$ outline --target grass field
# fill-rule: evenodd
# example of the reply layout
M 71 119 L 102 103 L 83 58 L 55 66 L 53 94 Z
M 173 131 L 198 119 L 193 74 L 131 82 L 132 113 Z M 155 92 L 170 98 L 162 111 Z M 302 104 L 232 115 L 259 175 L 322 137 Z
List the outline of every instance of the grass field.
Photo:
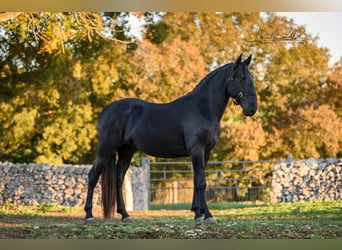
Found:
M 189 211 L 190 204 L 165 205 L 161 206 L 154 205 L 150 211 L 135 211 L 130 213 L 135 222 L 127 224 L 120 221 L 119 216 L 110 221 L 104 221 L 101 217 L 101 209 L 95 209 L 94 214 L 96 221 L 93 225 L 85 225 L 83 220 L 84 214 L 82 208 L 75 208 L 61 207 L 54 204 L 47 204 L 28 207 L 24 206 L 14 207 L 9 204 L 0 207 L 0 239 L 17 239 L 21 238 L 32 239 L 91 239 L 95 238 L 104 239 L 140 239 L 144 238 L 153 239 L 185 239 L 189 238 L 216 239 L 301 239 L 342 238 L 342 201 L 325 202 L 288 203 L 275 205 L 265 205 L 234 203 L 209 204 L 211 210 L 218 222 L 218 225 L 196 224 L 193 219 L 193 213 Z

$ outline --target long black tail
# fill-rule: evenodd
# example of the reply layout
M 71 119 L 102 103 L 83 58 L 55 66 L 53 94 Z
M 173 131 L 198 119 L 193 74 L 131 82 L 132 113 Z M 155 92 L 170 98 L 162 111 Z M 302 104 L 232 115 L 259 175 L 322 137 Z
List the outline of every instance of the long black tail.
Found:
M 102 196 L 103 211 L 103 215 L 105 219 L 110 219 L 114 216 L 116 203 L 116 195 L 117 191 L 116 178 L 116 155 L 105 167 L 103 171 L 101 176 Z

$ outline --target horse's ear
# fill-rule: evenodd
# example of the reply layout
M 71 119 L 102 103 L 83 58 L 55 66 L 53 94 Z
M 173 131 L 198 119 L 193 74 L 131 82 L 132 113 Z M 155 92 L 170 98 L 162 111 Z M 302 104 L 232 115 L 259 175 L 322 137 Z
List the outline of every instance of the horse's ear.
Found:
M 235 64 L 238 65 L 241 63 L 242 55 L 241 53 L 240 55 L 236 61 Z
M 233 71 L 235 71 L 238 67 L 238 66 L 241 62 L 242 54 L 240 54 L 240 55 L 236 61 L 234 66 Z
M 252 58 L 252 54 L 250 54 L 250 56 L 243 62 L 247 67 L 250 63 Z

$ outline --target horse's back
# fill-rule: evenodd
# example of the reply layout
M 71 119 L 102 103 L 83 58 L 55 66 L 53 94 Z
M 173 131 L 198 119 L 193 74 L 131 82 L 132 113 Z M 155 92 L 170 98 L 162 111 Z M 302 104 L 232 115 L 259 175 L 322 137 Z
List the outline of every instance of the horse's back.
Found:
M 114 141 L 116 146 L 121 146 L 118 144 L 129 144 L 133 146 L 138 150 L 154 156 L 173 157 L 186 155 L 186 147 L 184 143 L 184 136 L 183 125 L 180 113 L 182 112 L 176 107 L 177 103 L 157 104 L 144 101 L 139 99 L 131 98 L 113 102 L 104 108 L 99 117 L 98 128 L 100 139 Z
M 133 116 L 137 118 L 145 118 L 150 121 L 156 120 L 160 123 L 163 123 L 163 121 L 170 122 L 172 121 L 175 122 L 174 118 L 178 118 L 179 121 L 181 115 L 185 108 L 183 104 L 183 98 L 181 98 L 169 103 L 153 103 L 136 98 L 126 98 L 116 101 L 112 102 L 103 109 L 99 116 L 98 124 L 100 125 L 107 122 L 112 123 L 112 120 L 119 118 L 121 119 L 129 116 Z
M 122 117 L 125 115 L 129 114 L 132 107 L 137 107 L 141 106 L 141 108 L 144 104 L 144 101 L 141 100 L 136 98 L 125 98 L 127 99 L 122 99 L 111 103 L 104 107 L 100 114 L 99 113 L 98 125 L 101 125 L 113 119 L 117 119 L 118 117 Z

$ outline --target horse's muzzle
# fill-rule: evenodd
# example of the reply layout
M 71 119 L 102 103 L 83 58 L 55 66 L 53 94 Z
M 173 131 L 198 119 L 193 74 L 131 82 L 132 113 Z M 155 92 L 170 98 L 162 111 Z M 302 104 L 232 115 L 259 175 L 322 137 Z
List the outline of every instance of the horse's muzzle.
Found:
M 257 106 L 255 105 L 247 105 L 244 107 L 243 105 L 243 114 L 246 116 L 252 116 L 256 113 L 257 109 Z

